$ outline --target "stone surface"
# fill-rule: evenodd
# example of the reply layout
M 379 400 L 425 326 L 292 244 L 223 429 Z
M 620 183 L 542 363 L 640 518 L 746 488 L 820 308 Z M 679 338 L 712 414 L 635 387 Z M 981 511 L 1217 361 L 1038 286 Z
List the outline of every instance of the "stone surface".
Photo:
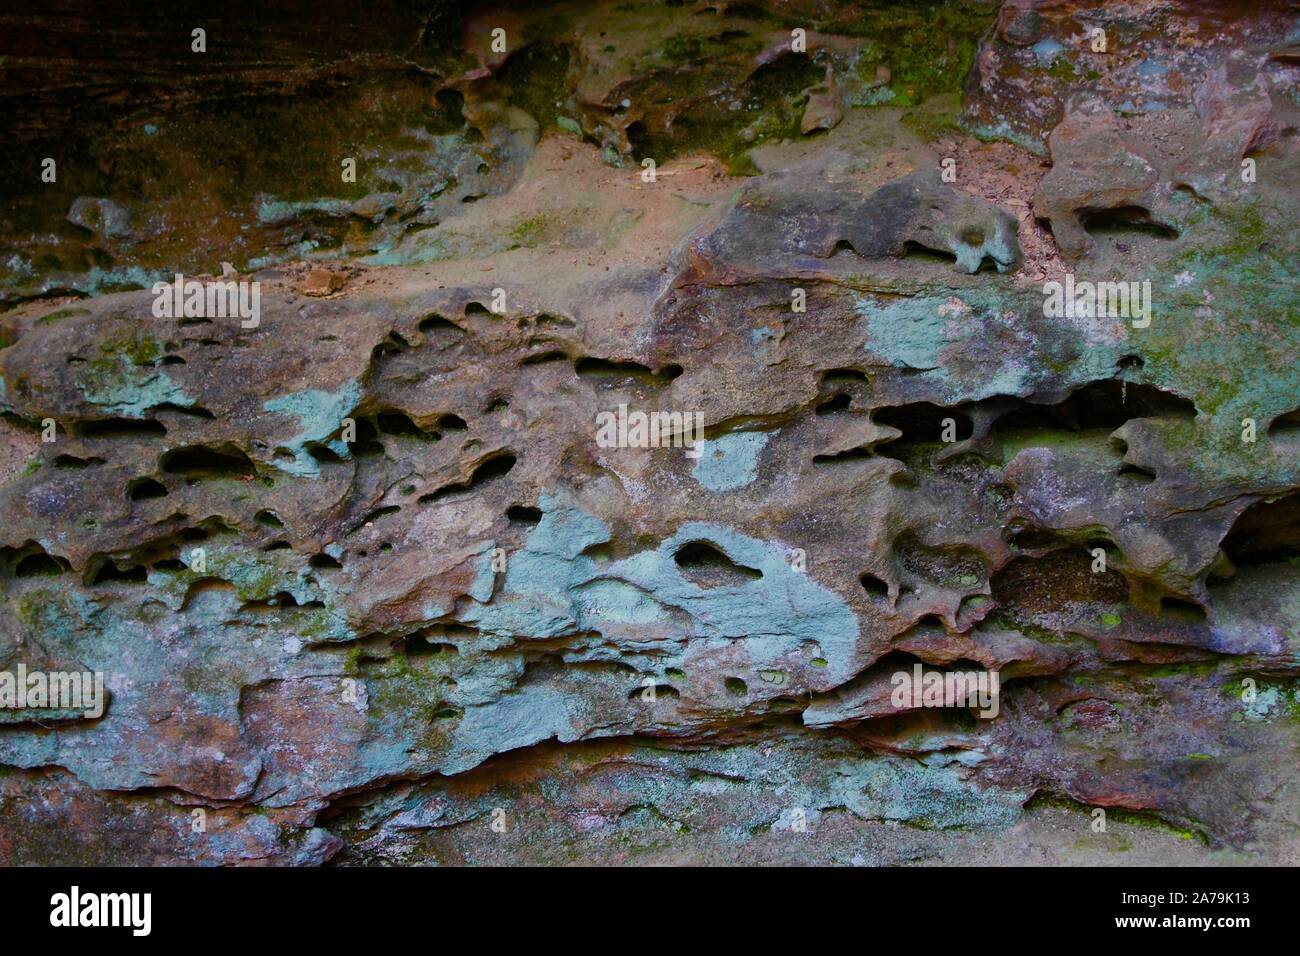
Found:
M 345 279 L 340 273 L 324 269 L 313 269 L 308 275 L 302 286 L 303 293 L 310 296 L 323 297 L 339 292 L 345 286 Z
M 3 222 L 0 337 L 0 667 L 104 672 L 110 693 L 100 718 L 65 709 L 0 710 L 0 862 L 344 865 L 519 863 L 1300 863 L 1300 376 L 1297 372 L 1295 65 L 1277 9 L 943 3 L 921 7 L 783 3 L 689 7 L 568 4 L 532 14 L 477 6 L 392 15 L 304 43 L 287 65 L 274 42 L 243 47 L 225 88 L 206 68 L 125 108 L 109 92 L 127 79 L 107 56 L 91 63 L 113 176 L 63 157 L 60 183 L 16 201 Z M 151 286 L 177 273 L 259 283 L 260 319 L 157 315 Z M 1079 282 L 1151 282 L 1152 320 L 1047 314 L 1043 282 L 1068 272 Z M 895 675 L 914 669 L 998 672 L 998 715 L 894 701 Z M 597 439 L 602 415 L 620 410 L 700 415 L 698 447 L 609 447 Z M 226 95 L 257 92 L 237 124 L 302 124 L 268 153 L 238 152 L 234 180 L 205 158 Z M 29 182 L 66 105 L 52 95 L 18 128 Z M 4 104 L 36 82 L 44 15 L 30 15 L 10 55 L 27 51 Z M 1081 39 L 1095 20 L 1111 42 L 1098 78 L 1070 84 L 1051 63 L 1092 63 Z M 486 38 L 498 23 L 519 43 L 494 54 Z M 356 189 L 339 180 L 340 156 L 359 157 Z M 808 55 L 788 51 L 793 25 L 807 25 Z

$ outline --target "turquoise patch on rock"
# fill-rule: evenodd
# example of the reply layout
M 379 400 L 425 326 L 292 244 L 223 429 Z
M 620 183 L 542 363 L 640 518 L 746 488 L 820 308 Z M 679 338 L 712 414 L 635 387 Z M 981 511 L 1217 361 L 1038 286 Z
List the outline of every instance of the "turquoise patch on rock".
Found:
M 700 457 L 692 471 L 692 476 L 702 485 L 712 491 L 723 492 L 746 486 L 756 479 L 759 454 L 770 438 L 779 432 L 734 432 L 700 443 Z
M 275 466 L 286 472 L 302 477 L 319 478 L 320 466 L 305 448 L 309 443 L 322 442 L 342 427 L 343 419 L 360 402 L 361 392 L 360 384 L 353 380 L 334 392 L 310 389 L 266 401 L 263 406 L 266 411 L 279 412 L 296 417 L 301 425 L 297 435 L 279 444 L 294 454 L 293 462 L 274 461 Z

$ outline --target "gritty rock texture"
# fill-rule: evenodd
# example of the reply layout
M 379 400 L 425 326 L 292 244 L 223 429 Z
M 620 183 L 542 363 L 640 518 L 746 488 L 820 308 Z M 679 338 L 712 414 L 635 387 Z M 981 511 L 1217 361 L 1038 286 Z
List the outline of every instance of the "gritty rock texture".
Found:
M 48 15 L 7 16 L 6 111 L 48 71 L 65 82 L 19 124 L 0 247 L 0 670 L 102 671 L 109 691 L 102 717 L 64 709 L 0 709 L 0 863 L 399 864 L 845 863 L 1300 863 L 1300 438 L 1295 21 L 1284 5 L 753 4 L 404 7 L 335 37 L 287 19 L 216 71 L 242 24 L 213 19 L 204 68 L 168 85 L 173 50 L 132 69 L 106 54 L 83 69 L 41 59 Z M 157 315 L 152 284 L 175 274 L 260 283 L 260 318 Z M 893 700 L 894 675 L 915 668 L 999 672 L 998 715 Z M 1044 279 L 1150 284 L 1151 319 L 1045 310 Z M 618 410 L 700 416 L 696 447 L 608 447 L 597 425 Z M 63 152 L 53 136 L 78 97 L 97 105 Z M 134 14 L 124 4 L 105 13 L 128 36 Z M 40 186 L 40 158 L 58 159 L 59 180 Z M 1090 26 L 1107 29 L 1107 53 L 1090 50 Z M 156 79 L 123 104 L 132 76 Z

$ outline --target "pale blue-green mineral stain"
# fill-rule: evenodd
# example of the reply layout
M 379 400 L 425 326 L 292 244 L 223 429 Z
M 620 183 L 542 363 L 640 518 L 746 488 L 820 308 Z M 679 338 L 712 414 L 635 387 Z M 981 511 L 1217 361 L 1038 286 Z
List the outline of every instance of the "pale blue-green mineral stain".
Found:
M 523 547 L 509 556 L 506 573 L 492 605 L 472 608 L 464 615 L 464 621 L 477 625 L 482 632 L 535 639 L 545 639 L 572 633 L 576 626 L 575 611 L 570 590 L 595 576 L 595 562 L 581 553 L 587 548 L 610 541 L 610 530 L 600 520 L 578 509 L 565 506 L 549 495 L 543 494 L 538 502 L 544 517 L 530 533 Z
M 88 402 L 102 407 L 108 412 L 130 418 L 143 418 L 148 408 L 166 404 L 189 407 L 195 403 L 165 372 L 154 372 L 137 380 L 126 373 L 112 375 L 97 381 L 81 382 L 82 393 Z
M 693 621 L 695 637 L 746 639 L 756 658 L 775 659 L 807 642 L 820 644 L 827 659 L 839 664 L 850 659 L 859 633 L 856 617 L 840 597 L 789 566 L 784 550 L 721 525 L 704 522 L 688 522 L 655 550 L 643 552 L 611 566 L 603 577 L 623 579 L 661 604 L 685 611 Z M 694 542 L 708 542 L 737 564 L 759 571 L 763 577 L 737 585 L 703 588 L 686 577 L 674 558 L 680 549 Z
M 771 437 L 780 432 L 734 432 L 700 443 L 701 455 L 692 471 L 692 476 L 702 485 L 712 491 L 718 492 L 727 491 L 746 486 L 756 479 L 759 454 Z
M 1064 50 L 1065 46 L 1057 40 L 1049 37 L 1039 41 L 1030 48 L 1042 66 L 1050 66 L 1056 56 Z
M 347 200 L 325 198 L 305 201 L 289 202 L 268 199 L 260 202 L 257 212 L 259 224 L 268 225 L 280 225 L 293 220 L 302 213 L 315 212 L 336 216 L 346 216 L 350 211 L 350 204 Z
M 826 806 L 842 806 L 861 818 L 916 822 L 932 828 L 996 828 L 1008 826 L 1018 819 L 1028 792 L 989 787 L 978 792 L 978 799 L 973 799 L 971 788 L 954 767 L 934 767 L 893 756 L 840 762 L 835 768 L 827 787 Z
M 882 355 L 896 366 L 921 370 L 935 369 L 940 365 L 939 352 L 948 342 L 948 316 L 940 314 L 940 307 L 948 303 L 948 297 L 920 297 L 899 299 L 882 303 L 870 298 L 855 296 L 855 311 L 867 319 L 868 349 Z
M 471 608 L 463 618 L 485 632 L 532 639 L 544 639 L 593 630 L 614 639 L 645 640 L 645 628 L 658 633 L 671 622 L 676 639 L 744 640 L 755 661 L 778 661 L 811 643 L 819 646 L 832 671 L 848 678 L 859 632 L 856 616 L 839 596 L 789 566 L 784 549 L 715 523 L 689 522 L 657 547 L 606 565 L 582 552 L 610 540 L 610 530 L 597 518 L 543 495 L 539 504 L 544 516 L 522 547 L 510 557 L 507 573 L 491 605 Z M 683 547 L 694 542 L 708 542 L 737 564 L 758 571 L 761 577 L 730 586 L 703 587 L 688 578 L 674 558 Z
M 275 460 L 275 466 L 286 472 L 302 477 L 317 478 L 320 473 L 319 465 L 306 449 L 306 444 L 323 441 L 342 427 L 343 420 L 360 401 L 362 387 L 354 380 L 334 392 L 309 389 L 266 401 L 263 406 L 266 411 L 283 413 L 296 417 L 300 423 L 300 431 L 293 437 L 280 444 L 294 454 L 294 460 L 290 462 Z M 344 442 L 333 442 L 329 446 L 342 457 L 349 457 L 349 448 Z
M 1047 376 L 1052 357 L 1060 352 L 1060 343 L 1043 339 L 1041 332 L 1022 318 L 1022 311 L 1008 308 L 993 295 L 966 290 L 959 296 L 917 296 L 898 299 L 883 299 L 868 295 L 854 295 L 854 310 L 864 319 L 865 349 L 897 367 L 925 372 L 928 381 L 943 389 L 945 402 L 977 401 L 995 395 L 1025 395 L 1034 389 L 1036 383 Z M 1073 374 L 1076 381 L 1107 377 L 1113 369 L 1118 345 L 1095 345 L 1071 334 L 1070 344 L 1079 346 Z
M 490 601 L 495 587 L 496 572 L 493 566 L 494 560 L 495 541 L 486 541 L 481 544 L 482 550 L 479 557 L 474 580 L 471 585 L 469 593 L 472 598 L 481 603 L 486 603 Z

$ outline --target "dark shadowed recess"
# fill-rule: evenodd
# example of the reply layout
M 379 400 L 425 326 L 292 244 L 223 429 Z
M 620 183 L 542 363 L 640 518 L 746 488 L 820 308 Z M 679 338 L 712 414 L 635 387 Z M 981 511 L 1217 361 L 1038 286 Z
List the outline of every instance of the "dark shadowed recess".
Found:
M 1260 501 L 1246 509 L 1238 518 L 1220 545 L 1235 565 L 1245 565 L 1271 563 L 1300 558 L 1300 491 L 1276 499 Z
M 995 424 L 995 432 L 1006 432 L 1037 428 L 1060 429 L 1118 428 L 1130 419 L 1148 417 L 1194 417 L 1197 412 L 1193 403 L 1172 393 L 1148 385 L 1105 380 L 1092 383 L 1077 390 L 1061 402 L 1052 405 L 1028 403 L 1000 417 Z

